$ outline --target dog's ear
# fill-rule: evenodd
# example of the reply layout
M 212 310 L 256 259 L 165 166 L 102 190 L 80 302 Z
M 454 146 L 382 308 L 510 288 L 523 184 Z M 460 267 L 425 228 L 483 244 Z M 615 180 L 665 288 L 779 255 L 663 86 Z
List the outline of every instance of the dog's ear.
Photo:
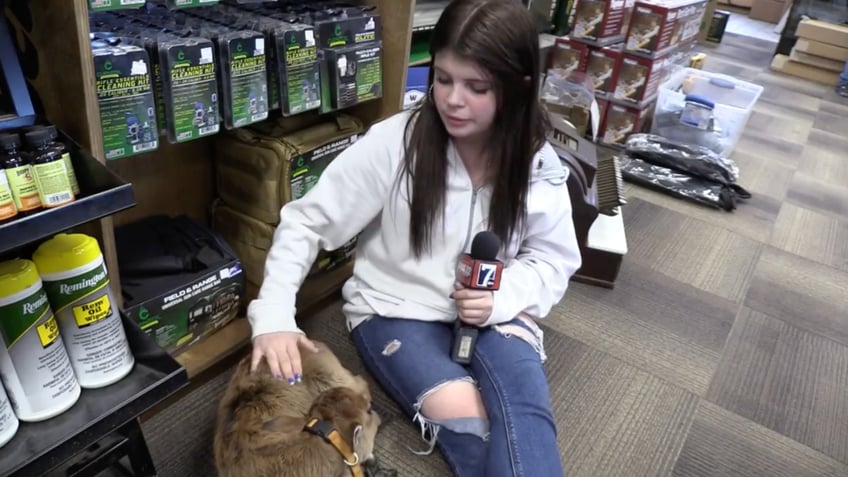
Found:
M 354 428 L 353 435 L 353 444 L 354 448 L 359 448 L 363 444 L 362 440 L 364 439 L 363 431 L 363 427 L 360 423 Z

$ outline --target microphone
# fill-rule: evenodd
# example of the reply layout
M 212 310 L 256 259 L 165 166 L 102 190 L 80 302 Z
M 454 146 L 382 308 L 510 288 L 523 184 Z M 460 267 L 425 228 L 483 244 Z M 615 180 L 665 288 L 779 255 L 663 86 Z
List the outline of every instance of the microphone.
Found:
M 467 288 L 494 291 L 499 289 L 503 265 L 496 257 L 501 245 L 500 239 L 493 233 L 489 231 L 481 231 L 472 240 L 471 253 L 461 255 L 456 269 L 457 281 Z M 465 324 L 458 318 L 454 324 L 454 337 L 451 355 L 453 361 L 462 364 L 470 364 L 478 333 L 478 327 Z

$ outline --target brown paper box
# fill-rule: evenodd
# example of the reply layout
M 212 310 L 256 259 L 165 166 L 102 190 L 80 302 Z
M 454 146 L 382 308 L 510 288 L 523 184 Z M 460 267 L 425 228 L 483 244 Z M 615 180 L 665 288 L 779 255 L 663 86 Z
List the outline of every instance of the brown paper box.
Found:
M 774 58 L 770 67 L 776 71 L 833 86 L 838 85 L 839 79 L 838 73 L 818 68 L 793 61 L 788 56 L 777 54 Z
M 842 47 L 819 42 L 802 38 L 799 38 L 796 43 L 794 49 L 799 52 L 820 57 L 838 61 L 844 63 L 848 58 L 848 44 L 846 47 Z

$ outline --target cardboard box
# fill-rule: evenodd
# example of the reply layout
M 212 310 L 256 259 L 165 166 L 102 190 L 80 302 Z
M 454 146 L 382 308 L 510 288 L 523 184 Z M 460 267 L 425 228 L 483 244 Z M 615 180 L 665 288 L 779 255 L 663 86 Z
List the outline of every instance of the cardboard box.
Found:
M 782 0 L 754 0 L 752 6 L 749 16 L 752 19 L 773 23 L 778 23 L 781 19 L 785 11 L 790 5 Z
M 645 121 L 649 114 L 652 108 L 648 107 L 641 109 L 610 103 L 608 106 L 603 125 L 600 139 L 602 143 L 610 145 L 623 145 L 629 135 L 635 133 L 641 132 Z
M 589 51 L 588 60 L 586 66 L 586 73 L 593 83 L 596 95 L 604 96 L 613 92 L 622 53 L 620 48 L 608 47 L 592 47 Z
M 665 74 L 668 63 L 668 58 L 646 58 L 627 53 L 622 53 L 621 58 L 611 100 L 615 102 L 638 106 L 655 96 Z
M 596 41 L 607 38 L 620 36 L 624 25 L 625 8 L 626 0 L 577 0 L 574 10 L 574 15 L 570 38 Z
M 623 19 L 621 31 L 620 33 L 622 38 L 626 37 L 632 17 L 635 6 L 636 0 L 625 0 L 624 14 Z
M 177 217 L 153 216 L 116 229 L 116 242 L 120 249 L 118 255 L 121 273 L 122 296 L 127 317 L 133 320 L 167 352 L 176 355 L 236 318 L 243 304 L 245 279 L 241 264 L 230 247 L 208 229 L 183 216 Z
M 813 81 L 832 86 L 837 86 L 839 83 L 839 74 L 835 72 L 800 63 L 793 61 L 787 56 L 778 54 L 774 57 L 771 65 L 771 69 L 783 73 L 795 76 Z
M 790 55 L 790 59 L 795 62 L 819 68 L 825 70 L 833 71 L 840 74 L 844 69 L 845 65 L 845 61 L 837 61 L 812 55 L 806 53 L 800 52 L 793 48 Z
M 548 68 L 556 70 L 561 76 L 566 76 L 571 73 L 580 72 L 584 72 L 589 52 L 589 46 L 578 41 L 566 38 L 557 38 L 554 46 L 550 54 L 550 60 Z
M 635 7 L 626 38 L 625 50 L 631 52 L 653 57 L 658 57 L 663 55 L 678 44 L 691 38 L 697 37 L 706 6 L 706 0 L 669 0 L 662 2 L 647 2 L 637 1 Z
M 708 29 L 706 33 L 705 41 L 715 43 L 720 43 L 726 30 L 730 17 L 731 13 L 724 10 L 717 10 L 713 12 L 711 20 L 710 20 Z
M 841 25 L 815 20 L 801 20 L 796 31 L 796 36 L 802 38 L 840 47 L 845 48 L 848 44 L 848 25 Z
M 803 38 L 799 38 L 794 46 L 794 50 L 803 53 L 829 59 L 838 61 L 844 64 L 848 59 L 848 45 L 841 47 Z

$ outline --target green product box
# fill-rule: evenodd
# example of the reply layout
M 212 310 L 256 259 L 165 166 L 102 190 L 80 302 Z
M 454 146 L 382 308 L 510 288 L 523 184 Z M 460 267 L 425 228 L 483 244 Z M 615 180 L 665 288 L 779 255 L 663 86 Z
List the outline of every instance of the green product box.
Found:
M 158 42 L 161 86 L 169 141 L 173 143 L 183 142 L 218 133 L 220 129 L 220 104 L 218 96 L 218 75 L 213 44 L 210 40 L 203 38 L 177 38 Z
M 177 354 L 190 346 L 205 336 L 222 327 L 237 317 L 244 292 L 244 278 L 240 264 L 236 259 L 220 266 L 217 270 L 199 276 L 168 292 L 127 308 L 124 313 L 133 320 L 167 352 Z
M 89 9 L 93 11 L 105 11 L 123 9 L 138 8 L 145 5 L 146 0 L 89 0 Z
M 333 17 L 318 19 L 314 23 L 318 39 L 319 55 L 322 82 L 321 87 L 321 112 L 325 113 L 350 107 L 362 102 L 382 97 L 382 53 L 381 20 L 379 15 L 366 15 L 349 18 L 339 18 Z
M 245 288 L 245 273 L 233 250 L 222 239 L 207 228 L 183 216 L 176 217 L 152 216 L 116 229 L 116 242 L 123 248 L 118 254 L 125 314 L 166 351 L 175 355 L 229 323 L 243 311 Z
M 94 47 L 92 50 L 101 123 L 101 133 L 106 160 L 113 160 L 157 149 L 158 145 L 158 133 L 154 94 L 152 86 L 151 71 L 148 53 L 142 48 L 131 45 Z
M 261 33 L 250 31 L 232 32 L 216 37 L 222 73 L 220 77 L 223 96 L 225 126 L 229 128 L 244 126 L 267 119 L 269 110 L 265 47 L 265 38 Z
M 275 32 L 276 55 L 279 60 L 276 62 L 278 69 L 277 77 L 285 80 L 277 82 L 280 90 L 281 106 L 283 115 L 288 116 L 319 108 L 321 104 L 321 80 L 318 53 L 314 30 L 311 26 L 296 24 L 278 28 Z
M 372 43 L 364 45 L 328 50 L 327 55 L 328 72 L 330 80 L 332 105 L 334 109 L 344 109 L 366 101 L 382 97 L 382 68 L 381 53 L 382 49 L 380 43 Z

